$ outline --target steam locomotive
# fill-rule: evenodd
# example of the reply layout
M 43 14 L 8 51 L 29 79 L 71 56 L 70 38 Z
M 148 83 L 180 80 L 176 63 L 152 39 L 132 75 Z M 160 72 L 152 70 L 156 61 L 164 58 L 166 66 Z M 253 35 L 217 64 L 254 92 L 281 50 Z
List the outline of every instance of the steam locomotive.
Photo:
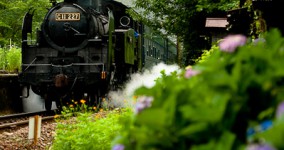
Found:
M 27 12 L 24 18 L 22 29 L 22 70 L 19 76 L 19 81 L 22 87 L 30 89 L 45 100 L 45 109 L 51 111 L 52 101 L 56 101 L 57 107 L 61 107 L 63 102 L 71 99 L 78 100 L 85 98 L 91 103 L 98 103 L 99 99 L 105 95 L 110 89 L 116 89 L 124 83 L 133 72 L 141 71 L 145 63 L 146 53 L 149 53 L 144 44 L 145 39 L 143 36 L 145 27 L 140 23 L 133 20 L 126 12 L 128 7 L 119 2 L 111 0 L 97 1 L 99 0 L 64 0 L 64 2 L 57 3 L 56 1 L 52 1 L 52 6 L 48 11 L 44 19 L 40 29 L 36 33 L 36 42 L 32 44 L 28 37 L 32 32 L 32 20 L 34 11 Z M 29 89 L 22 97 L 25 98 L 29 97 Z M 156 59 L 162 60 L 157 57 Z

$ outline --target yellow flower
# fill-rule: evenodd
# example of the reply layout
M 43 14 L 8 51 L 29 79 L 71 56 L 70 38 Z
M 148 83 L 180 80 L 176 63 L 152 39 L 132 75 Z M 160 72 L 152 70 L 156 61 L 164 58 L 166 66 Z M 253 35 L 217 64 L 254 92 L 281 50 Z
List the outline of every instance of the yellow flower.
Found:
M 78 103 L 76 100 L 75 102 L 76 106 Z
M 71 103 L 69 106 L 69 107 L 73 108 L 74 107 Z
M 74 102 L 74 100 L 71 101 Z
M 55 119 L 61 117 L 58 115 L 54 115 L 54 117 Z
M 95 118 L 97 119 L 101 118 L 101 115 L 100 114 L 96 114 Z
M 95 106 L 92 108 L 95 110 L 98 108 Z
M 82 99 L 79 101 L 83 104 L 87 101 L 83 99 Z
M 103 98 L 102 97 L 102 101 L 105 101 L 107 99 Z
M 101 108 L 100 111 L 101 112 L 104 110 Z

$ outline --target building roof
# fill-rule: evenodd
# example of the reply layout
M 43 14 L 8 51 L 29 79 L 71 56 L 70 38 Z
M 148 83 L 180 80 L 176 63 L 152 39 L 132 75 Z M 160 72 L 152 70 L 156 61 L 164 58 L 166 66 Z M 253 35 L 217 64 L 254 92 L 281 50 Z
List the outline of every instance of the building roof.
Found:
M 228 23 L 227 20 L 227 18 L 206 18 L 205 28 L 206 27 L 221 28 L 225 28 Z

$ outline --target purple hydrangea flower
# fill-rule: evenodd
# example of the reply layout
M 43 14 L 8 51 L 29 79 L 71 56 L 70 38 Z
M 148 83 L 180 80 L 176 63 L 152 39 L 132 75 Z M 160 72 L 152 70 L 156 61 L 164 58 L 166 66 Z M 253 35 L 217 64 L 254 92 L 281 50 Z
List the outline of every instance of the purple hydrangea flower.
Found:
M 275 148 L 267 144 L 251 144 L 247 146 L 246 149 L 247 150 L 277 150 Z
M 136 102 L 135 113 L 137 114 L 146 108 L 150 107 L 152 103 L 153 99 L 152 97 L 142 96 L 143 97 L 139 97 L 137 103 Z
M 113 145 L 112 150 L 124 150 L 125 148 L 125 146 L 121 144 L 118 144 L 114 146 Z
M 232 53 L 233 52 L 237 49 L 237 47 L 245 45 L 246 43 L 247 38 L 243 35 L 239 34 L 235 35 L 230 35 L 225 37 L 219 44 L 220 50 L 226 52 Z
M 284 113 L 284 101 L 280 103 L 277 108 L 276 113 L 276 118 L 280 118 Z
M 264 38 L 258 38 L 254 40 L 253 43 L 255 44 L 267 42 L 266 41 Z
M 192 68 L 188 68 L 187 70 L 186 68 L 186 71 L 184 75 L 185 78 L 189 78 L 196 75 L 200 73 L 200 71 L 194 70 Z

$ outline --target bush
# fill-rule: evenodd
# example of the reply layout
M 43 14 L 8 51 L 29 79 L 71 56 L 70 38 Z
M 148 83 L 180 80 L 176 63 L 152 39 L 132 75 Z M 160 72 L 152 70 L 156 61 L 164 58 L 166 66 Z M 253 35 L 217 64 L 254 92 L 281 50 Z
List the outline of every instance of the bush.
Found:
M 1 69 L 0 70 L 4 70 L 6 67 L 6 53 L 4 49 L 2 48 L 0 48 L 0 67 Z
M 124 110 L 116 109 L 118 110 L 107 112 L 100 112 L 95 114 L 85 113 L 80 113 L 75 120 L 70 119 L 69 121 L 65 121 L 59 120 L 56 130 L 56 134 L 54 142 L 52 149 L 57 150 L 89 150 L 87 149 L 94 150 L 109 150 L 111 147 L 111 142 L 114 137 L 118 135 L 118 131 L 123 127 L 118 123 L 120 119 L 127 118 L 133 113 L 128 109 L 122 109 Z
M 211 54 L 215 52 L 214 51 L 218 50 L 218 46 L 214 45 L 213 45 L 210 50 L 204 50 L 201 56 L 194 61 L 197 63 L 201 63 L 207 60 L 208 58 L 208 56 L 209 58 Z
M 20 70 L 21 66 L 21 50 L 18 48 L 4 49 L 6 48 L 0 48 L 0 70 L 6 70 L 8 72 L 18 72 Z
M 7 64 L 7 70 L 10 72 L 18 72 L 20 70 L 21 64 L 21 50 L 17 48 L 11 48 L 7 53 L 7 54 L 6 58 L 8 63 Z
M 284 40 L 278 30 L 274 29 L 267 34 L 264 39 L 252 42 L 241 35 L 230 36 L 221 41 L 219 49 L 214 51 L 204 62 L 196 65 L 180 74 L 174 73 L 168 76 L 164 75 L 156 81 L 156 85 L 151 88 L 142 87 L 136 91 L 136 95 L 144 97 L 137 103 L 135 117 L 124 122 L 125 129 L 121 134 L 114 142 L 114 148 L 130 150 L 136 150 L 177 149 L 208 150 L 217 149 L 222 150 L 241 149 L 255 147 L 263 147 L 283 149 L 281 143 L 284 139 L 284 115 L 279 117 L 275 117 L 277 105 L 284 100 L 284 70 L 283 66 L 284 60 Z M 264 122 L 271 121 L 271 124 L 264 126 Z M 248 132 L 251 128 L 253 133 Z

